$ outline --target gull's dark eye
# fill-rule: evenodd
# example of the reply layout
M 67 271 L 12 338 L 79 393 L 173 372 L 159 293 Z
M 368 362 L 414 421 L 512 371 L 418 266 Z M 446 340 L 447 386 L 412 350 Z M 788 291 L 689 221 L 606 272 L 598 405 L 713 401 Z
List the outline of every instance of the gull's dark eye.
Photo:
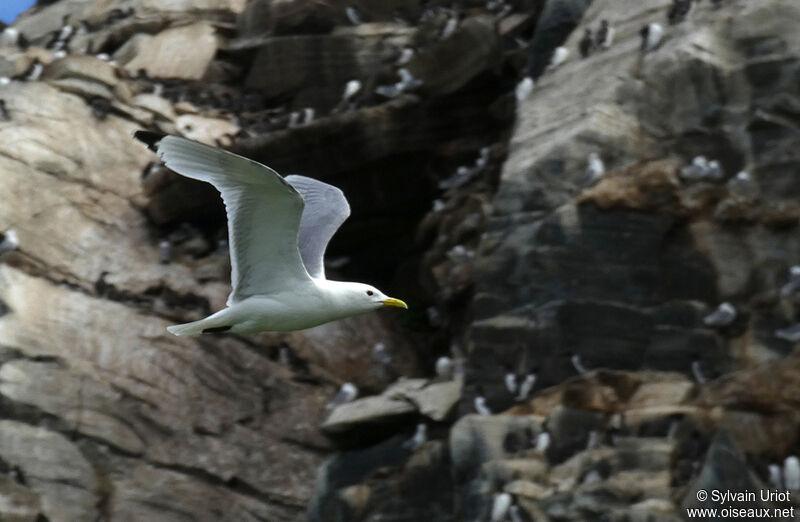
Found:
M 367 290 L 367 292 L 366 292 L 368 296 L 373 296 L 374 294 L 375 293 L 371 290 Z

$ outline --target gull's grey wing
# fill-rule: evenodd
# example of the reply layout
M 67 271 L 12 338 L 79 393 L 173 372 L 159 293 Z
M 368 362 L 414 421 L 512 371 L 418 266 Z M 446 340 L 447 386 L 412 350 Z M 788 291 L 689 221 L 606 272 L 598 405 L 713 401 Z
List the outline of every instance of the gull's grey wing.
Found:
M 289 183 L 301 194 L 305 202 L 305 207 L 302 214 L 298 237 L 298 244 L 301 256 L 306 269 L 313 278 L 325 278 L 324 261 L 324 253 L 331 238 L 350 214 L 350 208 L 346 198 L 341 190 L 336 187 L 314 179 L 298 175 L 289 175 L 284 179 Z
M 300 281 L 309 281 L 309 276 L 301 259 L 297 241 L 304 204 L 302 196 L 285 179 L 268 167 L 238 155 L 176 136 L 166 136 L 157 141 L 153 134 L 143 132 L 135 135 L 156 151 L 168 168 L 187 177 L 211 183 L 221 193 L 227 212 L 233 288 L 228 300 L 228 305 L 254 295 L 264 295 L 295 286 Z

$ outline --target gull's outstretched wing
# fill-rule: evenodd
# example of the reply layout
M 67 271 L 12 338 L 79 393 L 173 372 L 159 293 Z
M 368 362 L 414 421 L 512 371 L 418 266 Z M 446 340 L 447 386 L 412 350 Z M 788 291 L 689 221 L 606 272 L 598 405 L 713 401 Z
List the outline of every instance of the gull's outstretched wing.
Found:
M 350 214 L 350 208 L 346 198 L 341 190 L 336 187 L 314 179 L 297 175 L 290 175 L 285 178 L 302 196 L 305 202 L 305 207 L 302 214 L 298 237 L 298 244 L 303 262 L 308 273 L 315 278 L 325 278 L 324 263 L 324 253 L 330 240 L 340 226 Z
M 295 286 L 300 281 L 309 281 L 309 276 L 302 262 L 297 242 L 299 226 L 304 205 L 302 196 L 275 171 L 259 163 L 226 151 L 208 146 L 180 137 L 138 130 L 134 136 L 157 152 L 168 168 L 184 176 L 211 183 L 221 194 L 227 210 L 230 253 L 232 269 L 232 291 L 228 299 L 228 305 L 254 295 L 264 295 Z

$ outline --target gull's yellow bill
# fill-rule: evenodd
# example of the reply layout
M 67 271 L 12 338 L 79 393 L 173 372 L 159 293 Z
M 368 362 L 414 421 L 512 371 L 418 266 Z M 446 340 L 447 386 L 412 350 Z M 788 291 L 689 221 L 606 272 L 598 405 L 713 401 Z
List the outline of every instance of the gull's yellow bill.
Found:
M 386 306 L 391 306 L 405 309 L 409 309 L 408 308 L 407 304 L 403 301 L 399 299 L 393 298 L 389 298 L 387 299 L 382 301 L 382 303 Z

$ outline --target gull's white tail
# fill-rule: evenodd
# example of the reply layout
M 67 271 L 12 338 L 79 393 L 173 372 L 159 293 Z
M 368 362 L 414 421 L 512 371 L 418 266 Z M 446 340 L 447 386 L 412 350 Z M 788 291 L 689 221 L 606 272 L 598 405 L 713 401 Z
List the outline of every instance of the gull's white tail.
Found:
M 203 333 L 204 325 L 204 320 L 200 320 L 198 321 L 176 325 L 168 326 L 167 330 L 174 335 L 179 336 L 184 336 L 199 335 Z

